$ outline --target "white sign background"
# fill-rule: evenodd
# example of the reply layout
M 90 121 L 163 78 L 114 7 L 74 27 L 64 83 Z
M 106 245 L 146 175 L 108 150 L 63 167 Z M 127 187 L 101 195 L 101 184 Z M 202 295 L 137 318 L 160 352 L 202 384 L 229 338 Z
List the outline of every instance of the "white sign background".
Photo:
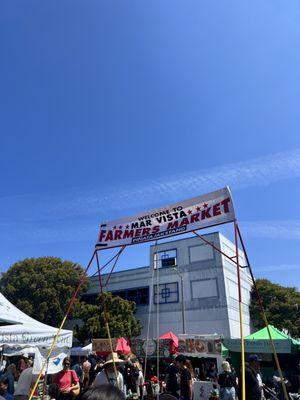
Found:
M 233 221 L 235 218 L 234 209 L 230 189 L 227 187 L 222 189 L 168 206 L 156 209 L 134 216 L 108 222 L 101 224 L 101 228 L 99 233 L 97 247 L 101 249 L 137 244 L 182 234 L 207 227 L 213 226 Z

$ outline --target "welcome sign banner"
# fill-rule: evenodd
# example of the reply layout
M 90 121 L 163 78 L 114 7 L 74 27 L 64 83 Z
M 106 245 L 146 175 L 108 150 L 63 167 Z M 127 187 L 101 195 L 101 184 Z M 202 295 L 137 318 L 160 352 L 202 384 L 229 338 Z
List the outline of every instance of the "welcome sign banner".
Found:
M 132 217 L 124 218 L 109 222 L 102 223 L 101 226 L 96 247 L 101 248 L 110 248 L 137 244 L 166 238 L 200 229 L 231 222 L 235 219 L 233 203 L 230 189 L 227 187 L 222 189 L 200 196 L 160 208 L 145 212 Z

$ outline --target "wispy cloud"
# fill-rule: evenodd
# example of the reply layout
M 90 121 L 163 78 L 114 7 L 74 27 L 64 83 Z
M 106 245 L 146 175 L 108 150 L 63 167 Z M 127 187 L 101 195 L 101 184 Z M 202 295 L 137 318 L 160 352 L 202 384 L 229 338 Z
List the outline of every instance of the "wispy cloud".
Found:
M 300 220 L 268 220 L 264 221 L 243 221 L 239 223 L 243 232 L 249 238 L 251 237 L 256 238 L 275 239 L 296 240 L 300 240 Z
M 257 274 L 268 272 L 287 271 L 299 271 L 300 273 L 300 265 L 288 264 L 282 264 L 278 265 L 274 265 L 260 266 L 255 267 L 254 271 Z
M 5 210 L 2 220 L 5 224 L 6 216 L 14 216 L 16 221 L 40 221 L 52 219 L 77 218 L 96 215 L 100 218 L 106 218 L 113 210 L 116 214 L 133 210 L 142 210 L 146 207 L 151 207 L 196 195 L 225 186 L 230 185 L 234 191 L 249 187 L 266 186 L 282 180 L 300 177 L 300 150 L 294 150 L 275 154 L 242 162 L 219 166 L 209 169 L 202 169 L 174 175 L 158 177 L 157 179 L 137 182 L 128 182 L 123 185 L 89 188 L 83 187 L 68 189 L 61 192 L 19 196 L 0 199 L 0 209 Z

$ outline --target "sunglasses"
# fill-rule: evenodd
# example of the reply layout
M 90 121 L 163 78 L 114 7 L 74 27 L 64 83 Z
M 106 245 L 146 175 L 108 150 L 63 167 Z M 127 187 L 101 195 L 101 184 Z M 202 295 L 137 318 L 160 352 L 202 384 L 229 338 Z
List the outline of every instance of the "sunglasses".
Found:
M 64 366 L 70 366 L 70 363 L 65 363 Z

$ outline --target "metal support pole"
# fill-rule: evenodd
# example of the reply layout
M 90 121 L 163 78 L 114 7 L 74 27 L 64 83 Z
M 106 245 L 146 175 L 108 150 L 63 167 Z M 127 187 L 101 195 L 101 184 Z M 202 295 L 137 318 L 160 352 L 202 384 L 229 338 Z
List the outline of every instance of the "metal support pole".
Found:
M 239 260 L 238 237 L 238 229 L 236 219 L 234 222 L 235 244 L 236 251 L 237 271 L 238 289 L 239 311 L 240 326 L 241 346 L 241 367 L 242 389 L 242 400 L 246 400 L 245 381 L 245 345 L 244 341 L 243 324 L 243 312 L 242 297 L 241 282 L 240 271 Z
M 263 302 L 258 290 L 256 283 L 248 257 L 247 253 L 241 233 L 238 226 L 237 225 L 237 230 L 239 237 L 245 256 L 248 266 L 253 285 L 254 290 L 258 301 L 262 316 L 267 329 L 268 334 L 272 349 L 276 366 L 280 376 L 282 388 L 285 399 L 285 400 L 289 399 L 284 380 L 278 357 L 273 339 L 271 333 L 269 326 L 269 324 L 265 311 L 263 304 Z
M 174 270 L 175 270 L 178 275 L 179 275 L 181 283 L 181 293 L 182 311 L 182 326 L 183 334 L 186 334 L 186 323 L 185 312 L 184 289 L 184 285 L 183 278 L 182 274 L 181 274 L 176 266 L 171 268 Z
M 184 287 L 183 278 L 181 275 L 181 287 L 182 303 L 182 311 L 183 327 L 183 333 L 186 334 L 186 328 L 185 313 L 185 309 L 184 292 Z
M 67 310 L 63 319 L 59 327 L 55 336 L 54 337 L 48 353 L 40 371 L 36 381 L 32 389 L 28 400 L 31 400 L 37 388 L 42 375 L 45 368 L 50 358 L 54 348 L 58 340 L 59 335 L 71 310 L 73 306 L 79 291 L 83 283 L 87 277 L 87 274 L 90 267 L 92 263 L 96 253 L 96 251 L 94 251 L 92 256 L 89 261 L 81 277 L 77 287 L 74 292 L 72 297 L 69 303 Z

